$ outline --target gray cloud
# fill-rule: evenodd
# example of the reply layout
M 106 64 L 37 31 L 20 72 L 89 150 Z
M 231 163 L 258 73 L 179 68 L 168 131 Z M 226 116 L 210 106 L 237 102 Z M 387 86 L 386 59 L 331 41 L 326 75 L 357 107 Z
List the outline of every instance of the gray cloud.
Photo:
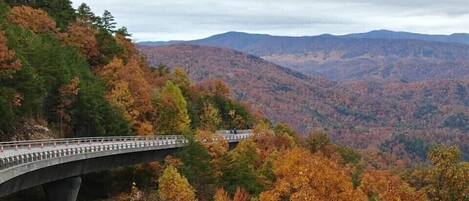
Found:
M 389 29 L 393 30 L 445 34 L 460 32 L 469 32 L 469 9 L 467 0 L 332 0 L 291 0 L 287 1 L 273 0 L 166 0 L 136 0 L 132 1 L 116 0 L 84 0 L 97 14 L 106 9 L 112 12 L 121 26 L 127 26 L 130 32 L 134 33 L 133 40 L 163 40 L 194 39 L 228 31 L 241 31 L 279 35 L 313 35 L 325 33 L 340 34 L 369 31 L 375 29 Z M 76 7 L 83 1 L 73 1 Z

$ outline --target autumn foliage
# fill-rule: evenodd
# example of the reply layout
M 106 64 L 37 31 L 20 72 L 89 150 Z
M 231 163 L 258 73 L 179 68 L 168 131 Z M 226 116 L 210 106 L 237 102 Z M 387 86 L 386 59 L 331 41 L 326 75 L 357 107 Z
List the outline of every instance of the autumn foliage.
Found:
M 105 195 L 117 195 L 115 200 L 150 201 L 192 201 L 196 200 L 235 201 L 310 201 L 360 201 L 364 200 L 397 201 L 464 201 L 469 199 L 469 166 L 457 147 L 434 146 L 426 141 L 458 144 L 466 153 L 468 121 L 466 82 L 444 81 L 435 84 L 417 83 L 367 83 L 353 82 L 345 89 L 330 89 L 331 83 L 309 78 L 251 56 L 234 51 L 192 46 L 167 47 L 186 50 L 183 55 L 170 52 L 171 57 L 182 62 L 159 64 L 157 68 L 150 68 L 130 39 L 125 28 L 117 29 L 112 15 L 107 11 L 99 18 L 83 3 L 78 10 L 60 9 L 64 6 L 71 8 L 70 1 L 56 0 L 54 4 L 42 5 L 43 1 L 18 1 L 8 4 L 0 2 L 0 24 L 0 138 L 10 140 L 18 137 L 14 132 L 21 129 L 23 120 L 36 119 L 62 137 L 125 135 L 185 135 L 189 143 L 163 162 L 156 162 L 105 174 L 108 178 L 98 180 L 99 186 L 120 190 Z M 236 148 L 215 131 L 221 129 L 248 129 L 253 129 L 253 136 L 236 144 Z M 286 124 L 274 124 L 283 120 L 305 131 L 315 127 L 327 127 L 302 137 Z M 431 127 L 438 135 L 405 127 L 411 121 L 420 128 Z M 250 103 L 276 119 L 270 121 L 250 107 Z M 208 60 L 217 62 L 210 71 L 202 67 Z M 402 134 L 392 134 L 395 125 L 403 125 Z M 193 62 L 187 54 L 201 56 L 200 62 Z M 336 144 L 337 141 L 367 150 L 360 150 Z M 185 65 L 199 63 L 199 68 L 188 69 Z M 271 111 L 283 111 L 282 118 Z M 421 162 L 419 168 L 415 168 L 416 161 Z M 240 103 L 236 98 L 248 101 Z M 413 101 L 401 101 L 407 98 Z
M 299 148 L 295 148 L 285 152 L 275 161 L 273 170 L 277 179 L 272 189 L 262 193 L 260 196 L 260 201 L 267 201 L 290 200 L 294 201 L 307 200 L 322 200 L 353 201 L 366 200 L 364 193 L 359 190 L 353 188 L 350 178 L 345 170 L 340 167 L 337 163 L 321 156 L 312 155 L 306 150 Z
M 67 33 L 64 34 L 63 39 L 64 43 L 70 46 L 77 48 L 81 54 L 90 60 L 95 59 L 99 54 L 98 42 L 95 36 L 96 32 L 90 25 L 76 22 L 69 25 Z
M 176 168 L 169 166 L 163 172 L 161 176 L 158 181 L 159 185 L 158 193 L 161 200 L 170 201 L 168 200 L 175 201 L 196 201 L 194 190 L 188 182 L 186 178 L 182 177 L 178 172 Z
M 18 6 L 12 8 L 8 16 L 8 20 L 14 24 L 30 30 L 36 33 L 56 33 L 57 31 L 56 24 L 54 20 L 49 17 L 48 13 L 44 11 L 39 9 L 35 9 L 27 6 Z
M 465 200 L 469 199 L 469 162 L 461 162 L 461 152 L 455 147 L 448 147 L 438 146 L 429 151 L 429 158 L 434 167 L 429 170 L 429 186 L 425 188 L 429 196 L 430 200 Z
M 221 136 L 211 132 L 212 131 L 198 130 L 195 136 L 198 142 L 200 142 L 207 150 L 210 155 L 214 158 L 218 158 L 224 155 L 228 150 L 228 142 Z
M 71 111 L 70 111 L 73 107 L 73 105 L 75 102 L 79 93 L 79 85 L 80 81 L 79 77 L 76 77 L 72 79 L 68 85 L 65 85 L 59 88 L 59 92 L 60 98 L 59 103 L 57 107 L 57 115 L 59 119 L 59 122 L 60 132 L 68 135 L 71 133 L 69 125 L 70 125 L 71 121 Z
M 427 200 L 426 193 L 417 191 L 399 178 L 398 176 L 395 176 L 388 172 L 384 171 L 371 171 L 365 173 L 362 178 L 360 188 L 369 198 L 373 198 L 382 201 L 423 201 Z
M 227 192 L 222 188 L 221 188 L 216 191 L 216 192 L 213 200 L 216 201 L 232 201 L 229 196 Z
M 217 108 L 215 108 L 211 103 L 207 103 L 205 104 L 204 104 L 200 113 L 200 124 L 201 129 L 204 129 L 213 132 L 217 130 L 222 122 L 220 114 Z
M 145 79 L 142 71 L 137 61 L 132 60 L 125 64 L 123 60 L 115 57 L 110 63 L 98 70 L 98 74 L 106 81 L 107 87 L 107 96 L 108 100 L 123 111 L 125 116 L 132 124 L 135 131 L 140 135 L 149 135 L 154 133 L 153 123 L 151 118 L 154 111 L 154 109 L 151 103 L 150 86 L 146 79 Z
M 233 197 L 233 199 L 231 199 L 227 192 L 222 188 L 218 189 L 217 190 L 213 200 L 216 201 L 250 201 L 251 199 L 251 197 L 244 189 L 240 188 L 237 189 L 235 194 Z
M 7 45 L 7 41 L 2 31 L 0 31 L 0 76 L 1 76 L 13 73 L 18 70 L 19 70 L 21 66 L 21 62 L 16 58 L 15 53 L 14 51 L 9 49 Z

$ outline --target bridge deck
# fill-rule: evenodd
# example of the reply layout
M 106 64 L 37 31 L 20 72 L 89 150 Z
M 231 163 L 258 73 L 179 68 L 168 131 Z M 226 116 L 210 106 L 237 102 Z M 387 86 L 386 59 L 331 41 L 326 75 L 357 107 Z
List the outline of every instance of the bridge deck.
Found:
M 126 136 L 104 137 L 71 138 L 65 139 L 56 139 L 40 140 L 22 141 L 0 142 L 0 175 L 2 170 L 28 163 L 44 160 L 82 154 L 107 151 L 130 149 L 140 147 L 159 147 L 163 148 L 167 145 L 183 145 L 188 142 L 183 136 L 171 135 L 167 135 L 163 136 Z M 227 141 L 237 141 L 248 138 L 250 136 L 251 130 L 238 131 L 239 134 L 229 134 L 229 131 L 217 131 L 217 134 L 222 135 Z
M 183 136 L 171 135 L 169 136 L 133 136 L 78 138 L 41 140 L 6 142 L 0 142 L 0 197 L 39 185 L 46 185 L 76 177 L 93 172 L 97 172 L 105 170 L 148 162 L 162 160 L 169 154 L 175 153 L 178 148 L 186 146 L 189 141 Z M 218 131 L 217 134 L 223 136 L 230 144 L 249 138 L 252 134 L 251 130 L 237 131 L 238 134 L 232 134 L 228 131 Z

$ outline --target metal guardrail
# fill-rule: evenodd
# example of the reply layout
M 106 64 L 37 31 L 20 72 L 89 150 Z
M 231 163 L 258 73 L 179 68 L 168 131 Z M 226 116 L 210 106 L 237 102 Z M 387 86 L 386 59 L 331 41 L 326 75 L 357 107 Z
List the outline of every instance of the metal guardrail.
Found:
M 216 134 L 249 134 L 253 132 L 253 130 L 220 130 L 216 131 Z
M 73 138 L 42 140 L 0 142 L 0 171 L 6 169 L 28 163 L 65 157 L 73 156 L 90 153 L 120 150 L 128 150 L 149 147 L 162 147 L 170 145 L 183 145 L 189 142 L 184 136 L 178 135 L 162 135 L 160 136 L 133 136 L 99 137 Z M 227 141 L 246 139 L 250 137 L 252 132 L 251 130 L 241 130 L 234 134 L 229 134 L 231 131 L 217 131 L 217 134 L 222 135 Z

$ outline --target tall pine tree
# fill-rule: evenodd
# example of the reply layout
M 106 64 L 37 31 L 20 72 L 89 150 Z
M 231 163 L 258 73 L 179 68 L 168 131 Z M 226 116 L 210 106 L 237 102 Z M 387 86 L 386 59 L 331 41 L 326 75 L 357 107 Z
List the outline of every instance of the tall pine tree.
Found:
M 101 19 L 102 23 L 102 27 L 108 31 L 108 32 L 113 33 L 115 32 L 116 27 L 116 23 L 113 15 L 107 10 L 105 10 Z

